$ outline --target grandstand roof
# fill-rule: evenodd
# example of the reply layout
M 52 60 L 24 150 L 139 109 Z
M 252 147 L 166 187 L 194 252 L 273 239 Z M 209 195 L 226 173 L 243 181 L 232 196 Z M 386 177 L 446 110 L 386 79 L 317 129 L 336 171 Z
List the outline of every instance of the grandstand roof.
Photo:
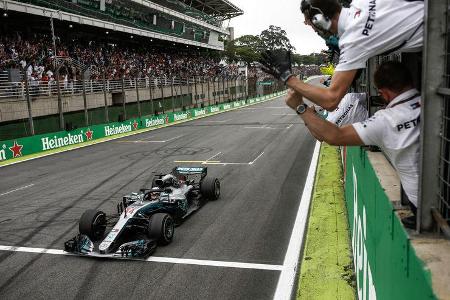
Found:
M 239 8 L 237 6 L 226 0 L 180 0 L 186 4 L 191 6 L 209 15 L 211 15 L 219 19 L 224 20 L 232 18 L 243 14 L 244 12 Z

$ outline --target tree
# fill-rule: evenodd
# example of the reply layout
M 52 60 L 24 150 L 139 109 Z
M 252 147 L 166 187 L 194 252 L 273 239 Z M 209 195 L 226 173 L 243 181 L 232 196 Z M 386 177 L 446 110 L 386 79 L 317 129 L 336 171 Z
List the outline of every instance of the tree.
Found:
M 281 28 L 270 24 L 269 28 L 261 32 L 260 37 L 261 42 L 264 49 L 284 49 L 293 51 L 295 49 L 291 44 L 286 34 L 286 31 L 281 29 Z

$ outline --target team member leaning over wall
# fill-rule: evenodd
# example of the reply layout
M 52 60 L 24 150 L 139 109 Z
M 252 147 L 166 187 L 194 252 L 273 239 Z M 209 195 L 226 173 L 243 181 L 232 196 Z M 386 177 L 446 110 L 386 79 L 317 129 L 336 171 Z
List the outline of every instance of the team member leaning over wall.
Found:
M 333 145 L 374 145 L 380 147 L 391 162 L 396 170 L 410 202 L 414 214 L 417 203 L 419 170 L 418 165 L 419 160 L 420 112 L 420 93 L 413 88 L 412 77 L 408 69 L 400 62 L 385 62 L 379 66 L 374 75 L 374 80 L 381 96 L 387 103 L 386 108 L 378 111 L 370 118 L 363 121 L 340 127 L 319 117 L 314 110 L 303 103 L 303 99 L 297 93 L 290 91 L 286 100 L 286 104 L 297 112 L 313 135 L 317 138 Z M 403 220 L 406 226 L 415 226 L 414 219 Z
M 291 74 L 291 57 L 289 52 L 277 50 L 267 51 L 263 56 L 262 63 L 266 72 L 283 81 L 300 95 L 329 111 L 334 110 L 348 90 L 356 74 L 358 69 L 365 68 L 368 59 L 375 56 L 399 51 L 404 52 L 416 52 L 421 50 L 423 43 L 423 29 L 424 7 L 423 1 L 387 0 L 368 1 L 364 0 L 353 0 L 349 8 L 342 8 L 338 0 L 301 0 L 301 10 L 305 18 L 305 24 L 311 26 L 321 37 L 326 38 L 336 34 L 339 38 L 340 57 L 329 88 L 318 87 L 305 83 Z

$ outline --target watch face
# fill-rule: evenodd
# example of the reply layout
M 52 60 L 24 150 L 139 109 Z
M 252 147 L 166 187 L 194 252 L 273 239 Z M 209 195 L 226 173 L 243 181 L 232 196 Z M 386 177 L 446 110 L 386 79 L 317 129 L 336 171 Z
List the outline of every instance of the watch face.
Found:
M 296 112 L 299 114 L 303 114 L 306 110 L 307 106 L 305 104 L 301 104 L 297 107 Z

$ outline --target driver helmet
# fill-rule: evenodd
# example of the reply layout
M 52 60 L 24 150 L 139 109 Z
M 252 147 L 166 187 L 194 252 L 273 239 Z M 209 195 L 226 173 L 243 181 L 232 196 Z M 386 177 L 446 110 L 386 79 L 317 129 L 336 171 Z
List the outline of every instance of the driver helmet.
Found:
M 160 191 L 156 191 L 152 189 L 149 194 L 149 200 L 152 201 L 159 199 Z

